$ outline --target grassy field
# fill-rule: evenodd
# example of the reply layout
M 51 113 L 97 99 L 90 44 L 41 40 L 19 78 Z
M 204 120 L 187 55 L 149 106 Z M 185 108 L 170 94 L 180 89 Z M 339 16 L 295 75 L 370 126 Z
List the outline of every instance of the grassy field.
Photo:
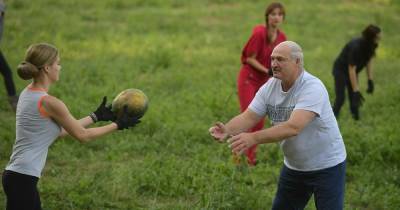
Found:
M 70 0 L 66 1 L 38 0 L 32 1 L 8 0 L 5 31 L 1 45 L 1 49 L 14 70 L 23 57 L 26 49 L 31 43 L 46 42 L 55 44 L 60 49 L 62 67 L 61 79 L 49 92 L 62 99 L 76 118 L 85 116 L 96 108 L 105 94 L 111 99 L 124 89 L 134 87 L 142 89 L 150 98 L 150 107 L 141 124 L 130 130 L 113 133 L 94 142 L 82 145 L 70 138 L 59 140 L 51 146 L 39 187 L 43 209 L 269 209 L 275 193 L 279 173 L 283 160 L 282 153 L 276 144 L 259 146 L 258 156 L 260 163 L 256 167 L 237 169 L 232 162 L 227 145 L 215 144 L 206 131 L 217 120 L 225 121 L 238 114 L 239 108 L 236 92 L 236 77 L 240 67 L 240 53 L 255 24 L 263 23 L 263 14 L 267 1 L 225 0 Z M 287 16 L 283 28 L 289 39 L 298 42 L 304 49 L 306 69 L 324 82 L 333 101 L 334 96 L 331 69 L 333 61 L 345 43 L 359 34 L 367 24 L 374 23 L 382 27 L 383 35 L 374 65 L 376 89 L 374 95 L 366 95 L 366 73 L 362 72 L 360 83 L 366 102 L 361 111 L 361 122 L 352 121 L 346 102 L 339 123 L 346 146 L 348 155 L 345 209 L 400 209 L 400 122 L 400 74 L 398 70 L 400 63 L 400 2 L 396 0 L 344 0 L 340 1 L 290 0 L 283 2 L 287 8 Z M 0 91 L 0 166 L 5 167 L 10 156 L 15 136 L 15 115 L 9 108 L 4 87 Z M 29 82 L 19 79 L 14 72 L 17 87 L 20 92 Z M 4 209 L 4 192 L 0 191 L 0 209 Z M 316 209 L 311 200 L 306 209 Z

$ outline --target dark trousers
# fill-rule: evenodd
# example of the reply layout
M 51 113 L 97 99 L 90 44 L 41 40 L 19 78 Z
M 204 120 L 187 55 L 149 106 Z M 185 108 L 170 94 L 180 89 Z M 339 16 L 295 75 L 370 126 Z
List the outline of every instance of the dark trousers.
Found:
M 345 173 L 346 163 L 345 161 L 337 165 L 326 169 L 307 172 L 292 170 L 284 166 L 281 171 L 276 196 L 274 200 L 272 210 L 297 210 L 304 209 L 312 194 L 314 193 L 315 205 L 318 210 L 343 210 L 345 183 Z
M 6 202 L 6 210 L 41 210 L 41 205 L 39 193 L 37 187 L 38 178 L 33 176 L 22 174 L 12 171 L 5 170 L 2 177 L 2 182 L 4 191 L 7 199 Z
M 4 82 L 6 87 L 7 93 L 10 96 L 14 96 L 16 95 L 16 91 L 12 76 L 12 72 L 1 51 L 0 52 L 0 71 L 4 78 Z
M 354 104 L 354 100 L 351 99 L 355 96 L 353 96 L 353 91 L 349 77 L 344 74 L 346 73 L 334 73 L 335 87 L 335 93 L 336 95 L 333 107 L 333 111 L 336 117 L 340 116 L 339 115 L 340 110 L 344 103 L 345 99 L 345 88 L 347 88 L 348 95 L 350 106 L 350 110 L 354 119 L 359 119 L 359 107 Z

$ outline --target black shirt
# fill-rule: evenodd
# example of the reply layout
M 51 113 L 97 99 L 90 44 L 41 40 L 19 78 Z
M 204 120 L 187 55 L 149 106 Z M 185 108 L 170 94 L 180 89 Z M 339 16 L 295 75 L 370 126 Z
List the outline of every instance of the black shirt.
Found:
M 342 50 L 338 57 L 336 58 L 333 69 L 333 73 L 346 73 L 344 74 L 348 76 L 348 66 L 351 65 L 355 65 L 356 67 L 356 72 L 358 73 L 366 66 L 369 61 L 372 55 L 368 55 L 364 52 L 365 50 L 362 45 L 363 41 L 362 38 L 355 38 L 348 42 Z

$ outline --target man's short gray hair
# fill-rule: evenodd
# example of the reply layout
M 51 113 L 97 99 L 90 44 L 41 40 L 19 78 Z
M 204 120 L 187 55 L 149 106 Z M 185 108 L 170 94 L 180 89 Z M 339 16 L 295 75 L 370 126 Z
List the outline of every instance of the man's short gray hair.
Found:
M 284 41 L 286 42 L 281 42 L 287 45 L 291 50 L 291 55 L 292 59 L 299 59 L 300 65 L 302 68 L 304 65 L 303 54 L 302 49 L 296 42 L 290 41 Z

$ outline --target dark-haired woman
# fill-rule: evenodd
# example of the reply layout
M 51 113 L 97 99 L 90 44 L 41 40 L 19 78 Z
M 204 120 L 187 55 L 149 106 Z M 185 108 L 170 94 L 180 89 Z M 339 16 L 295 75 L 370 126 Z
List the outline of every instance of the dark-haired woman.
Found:
M 106 97 L 97 109 L 97 110 L 88 116 L 78 120 L 73 117 L 64 103 L 59 99 L 47 93 L 51 86 L 59 80 L 59 75 L 61 70 L 60 59 L 58 51 L 54 46 L 43 43 L 30 46 L 27 51 L 25 59 L 18 67 L 18 75 L 25 80 L 34 80 L 21 93 L 16 112 L 16 138 L 10 160 L 6 167 L 2 177 L 3 188 L 7 199 L 6 204 L 6 210 L 37 210 L 41 209 L 41 203 L 39 193 L 37 189 L 37 183 L 40 177 L 45 164 L 49 146 L 59 137 L 69 135 L 83 143 L 91 141 L 99 137 L 112 132 L 134 126 L 139 120 L 135 118 L 129 117 L 125 109 L 122 115 L 115 119 L 110 107 L 105 106 L 106 102 Z M 86 127 L 98 121 L 114 121 L 101 127 L 87 128 Z
M 335 90 L 336 96 L 333 108 L 335 116 L 338 117 L 341 108 L 345 100 L 345 88 L 347 88 L 348 95 L 350 102 L 350 108 L 353 119 L 358 120 L 360 119 L 359 108 L 363 103 L 364 99 L 360 91 L 358 79 L 358 74 L 365 66 L 367 70 L 368 85 L 367 90 L 367 94 L 372 94 L 374 90 L 373 74 L 372 67 L 372 61 L 379 43 L 381 30 L 378 26 L 372 25 L 368 25 L 363 31 L 361 37 L 355 38 L 346 44 L 337 58 L 334 63 L 333 70 L 333 74 L 335 82 Z
M 240 104 L 241 112 L 244 112 L 254 97 L 259 88 L 272 76 L 272 71 L 270 71 L 270 56 L 274 47 L 280 43 L 286 40 L 286 36 L 279 28 L 285 17 L 285 11 L 284 7 L 281 3 L 275 2 L 268 5 L 265 12 L 265 25 L 258 25 L 254 27 L 252 34 L 242 51 L 241 59 L 242 65 L 241 69 L 239 73 L 237 83 L 239 100 Z M 256 165 L 256 145 L 246 151 L 248 165 Z M 264 125 L 264 120 L 261 120 L 256 126 L 251 129 L 252 132 L 263 129 Z

